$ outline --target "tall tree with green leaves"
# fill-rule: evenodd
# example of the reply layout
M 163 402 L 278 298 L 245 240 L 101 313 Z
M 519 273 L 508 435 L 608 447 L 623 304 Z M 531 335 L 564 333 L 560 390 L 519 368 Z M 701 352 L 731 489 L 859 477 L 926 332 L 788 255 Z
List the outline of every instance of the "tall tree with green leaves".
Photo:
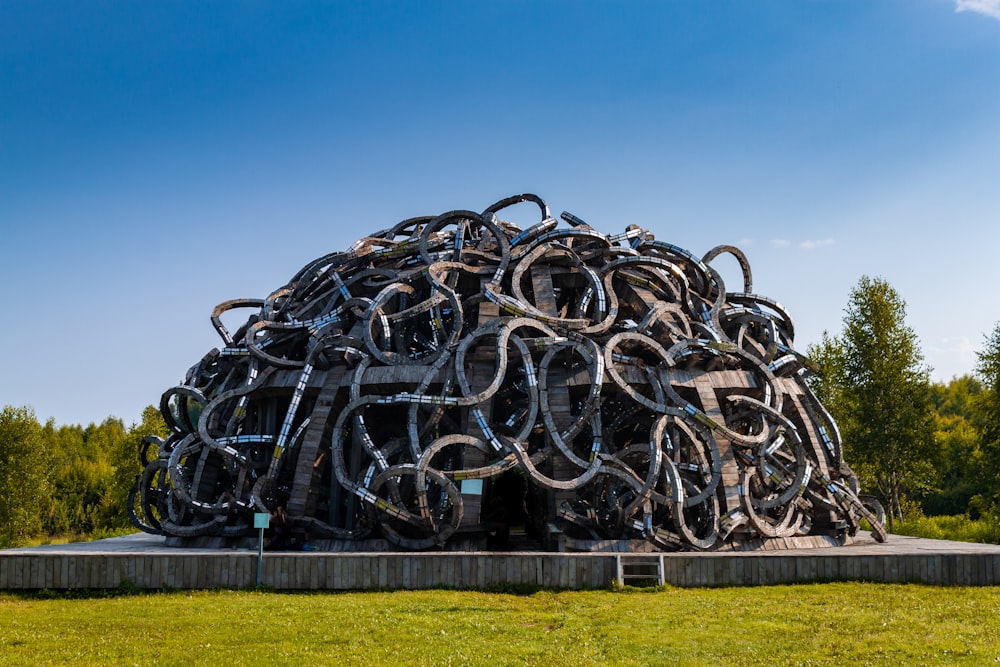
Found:
M 981 435 L 981 474 L 984 488 L 989 489 L 986 499 L 992 503 L 995 509 L 1000 509 L 1000 323 L 997 323 L 991 335 L 987 337 L 983 349 L 978 354 L 976 373 L 983 383 L 983 391 L 976 397 L 975 414 Z
M 921 503 L 924 513 L 931 516 L 940 515 L 957 515 L 969 513 L 977 519 L 980 508 L 970 501 L 977 496 L 983 495 L 981 436 L 975 415 L 975 407 L 983 391 L 982 383 L 970 374 L 952 378 L 948 383 L 931 383 L 931 397 L 935 415 L 935 439 L 937 443 L 937 455 L 935 461 L 937 473 L 937 489 L 923 496 Z
M 78 534 L 85 535 L 105 526 L 105 519 L 114 498 L 113 481 L 115 469 L 109 454 L 126 435 L 125 427 L 120 419 L 109 417 L 99 424 L 92 423 L 86 427 L 77 425 L 56 427 L 53 423 L 45 424 L 42 435 L 53 458 L 53 462 L 49 478 L 52 486 L 52 497 L 45 519 L 45 528 L 48 533 L 65 535 Z
M 814 370 L 807 378 L 807 382 L 821 403 L 837 418 L 841 412 L 839 402 L 843 389 L 842 383 L 844 379 L 844 356 L 845 352 L 841 342 L 838 338 L 830 336 L 828 332 L 824 331 L 820 342 L 809 346 L 807 350 L 807 355 Z
M 111 452 L 111 459 L 115 469 L 112 487 L 111 503 L 106 518 L 106 527 L 112 529 L 128 528 L 132 525 L 127 512 L 127 499 L 135 478 L 143 471 L 137 454 L 145 437 L 152 435 L 166 439 L 168 429 L 157 408 L 150 405 L 145 408 L 139 423 L 133 423 L 129 428 L 126 436 L 119 441 Z M 150 455 L 156 457 L 157 448 L 153 447 Z
M 5 406 L 0 411 L 0 548 L 21 544 L 41 531 L 43 510 L 48 498 L 48 466 L 49 460 L 42 436 L 42 429 L 32 409 L 28 407 Z
M 834 338 L 824 337 L 823 344 L 810 348 L 809 352 L 819 366 L 821 378 L 812 385 L 838 421 L 843 439 L 845 459 L 858 474 L 863 486 L 875 492 L 884 504 L 891 528 L 895 519 L 901 519 L 907 495 L 931 488 L 935 478 L 934 415 L 930 392 L 929 369 L 925 366 L 916 333 L 905 323 L 905 302 L 885 279 L 863 276 L 850 294 L 842 334 Z

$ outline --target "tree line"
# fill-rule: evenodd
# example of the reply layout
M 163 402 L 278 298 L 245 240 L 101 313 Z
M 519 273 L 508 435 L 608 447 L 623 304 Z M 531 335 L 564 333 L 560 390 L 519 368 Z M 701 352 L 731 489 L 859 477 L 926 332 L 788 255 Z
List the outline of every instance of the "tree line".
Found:
M 906 323 L 905 302 L 886 280 L 864 276 L 850 293 L 840 334 L 824 333 L 820 342 L 806 349 L 814 369 L 809 384 L 839 424 L 846 462 L 855 470 L 864 489 L 877 496 L 885 508 L 890 527 L 908 516 L 966 515 L 975 520 L 983 515 L 1000 516 L 1000 322 L 986 339 L 973 375 L 960 376 L 946 383 L 932 383 L 915 333 Z M 137 453 L 143 438 L 151 434 L 166 436 L 166 427 L 157 410 L 150 405 L 138 422 L 126 427 L 120 419 L 110 417 L 99 424 L 58 426 L 51 420 L 41 425 L 30 407 L 7 406 L 0 409 L 0 547 L 14 546 L 44 535 L 109 535 L 131 528 L 126 505 L 129 491 L 140 468 Z
M 841 431 L 845 458 L 858 474 L 862 486 L 878 497 L 886 510 L 890 528 L 908 515 L 921 514 L 930 516 L 967 514 L 974 520 L 985 514 L 1000 515 L 1000 322 L 985 340 L 973 375 L 962 376 L 945 383 L 932 383 L 916 334 L 906 322 L 905 301 L 885 279 L 863 276 L 848 297 L 841 334 L 831 336 L 824 331 L 821 341 L 806 350 L 816 370 L 808 382 L 833 415 Z
M 57 426 L 52 419 L 41 425 L 30 406 L 5 406 L 0 411 L 0 547 L 16 546 L 42 536 L 102 536 L 127 531 L 131 526 L 126 507 L 128 494 L 136 476 L 141 472 L 137 452 L 145 435 L 166 436 L 166 427 L 157 410 L 151 406 L 146 408 L 139 422 L 126 427 L 120 418 L 109 417 L 99 424 Z

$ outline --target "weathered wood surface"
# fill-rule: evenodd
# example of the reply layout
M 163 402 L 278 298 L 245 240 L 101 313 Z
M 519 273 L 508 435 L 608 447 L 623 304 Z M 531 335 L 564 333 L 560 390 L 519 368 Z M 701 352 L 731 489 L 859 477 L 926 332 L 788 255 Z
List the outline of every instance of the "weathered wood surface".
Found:
M 218 305 L 210 316 L 224 347 L 209 351 L 159 403 L 170 437 L 143 441 L 139 456 L 144 467 L 127 505 L 137 529 L 185 540 L 254 537 L 253 514 L 281 510 L 299 541 L 385 538 L 402 550 L 448 549 L 471 529 L 494 533 L 494 545 L 503 544 L 508 530 L 524 526 L 550 550 L 561 534 L 581 541 L 646 541 L 657 550 L 712 550 L 724 545 L 798 546 L 787 540 L 825 535 L 845 543 L 863 524 L 884 536 L 878 500 L 860 493 L 854 472 L 843 462 L 836 424 L 805 383 L 808 361 L 794 350 L 794 326 L 781 304 L 753 291 L 749 262 L 739 249 L 725 244 L 699 257 L 631 224 L 618 233 L 604 234 L 568 212 L 555 219 L 542 199 L 522 193 L 477 212 L 461 210 L 403 221 L 309 263 L 265 299 L 234 299 Z M 742 280 L 728 286 L 710 263 L 722 254 L 737 259 Z M 505 219 L 509 206 L 538 207 L 539 220 L 526 228 Z M 221 317 L 237 309 L 250 309 L 244 324 L 231 333 Z
M 263 554 L 263 585 L 278 590 L 368 590 L 441 588 L 474 589 L 520 586 L 576 589 L 608 587 L 618 575 L 618 559 L 648 559 L 649 554 L 518 552 L 390 552 L 368 553 L 285 552 Z M 663 579 L 669 584 L 686 587 L 744 585 L 768 585 L 816 581 L 918 582 L 937 585 L 1000 586 L 1000 546 L 890 536 L 888 544 L 862 543 L 830 549 L 805 549 L 747 552 L 663 553 Z M 198 589 L 254 587 L 256 580 L 257 553 L 249 550 L 199 550 L 163 547 L 162 538 L 138 535 L 90 543 L 29 548 L 0 551 L 0 590 L 108 589 L 128 585 L 149 589 L 169 588 Z

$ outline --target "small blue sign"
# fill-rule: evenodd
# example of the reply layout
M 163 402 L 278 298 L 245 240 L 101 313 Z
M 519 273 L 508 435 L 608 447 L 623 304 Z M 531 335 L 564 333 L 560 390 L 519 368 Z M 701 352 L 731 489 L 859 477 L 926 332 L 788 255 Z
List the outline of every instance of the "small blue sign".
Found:
M 265 512 L 263 513 L 254 513 L 254 529 L 265 529 L 269 527 L 269 522 L 270 514 Z
M 482 495 L 483 489 L 483 479 L 467 479 L 461 481 L 460 493 L 467 495 Z

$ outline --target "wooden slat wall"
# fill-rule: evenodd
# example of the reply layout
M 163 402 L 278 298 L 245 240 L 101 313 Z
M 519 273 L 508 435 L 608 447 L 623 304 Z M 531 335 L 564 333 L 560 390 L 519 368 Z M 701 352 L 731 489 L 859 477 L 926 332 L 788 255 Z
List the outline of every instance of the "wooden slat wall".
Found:
M 509 585 L 575 589 L 608 587 L 616 575 L 616 554 L 503 553 L 365 554 L 354 553 L 268 553 L 263 558 L 263 585 L 278 590 L 355 590 L 445 588 L 479 589 Z M 890 582 L 918 582 L 941 585 L 1000 585 L 1000 553 L 870 554 L 772 554 L 664 554 L 664 576 L 668 583 L 681 586 L 767 585 L 811 581 L 858 580 Z M 166 588 L 197 589 L 254 587 L 256 580 L 257 559 L 254 552 L 211 554 L 44 554 L 32 555 L 0 553 L 0 590 L 116 588 L 128 584 L 149 589 Z

